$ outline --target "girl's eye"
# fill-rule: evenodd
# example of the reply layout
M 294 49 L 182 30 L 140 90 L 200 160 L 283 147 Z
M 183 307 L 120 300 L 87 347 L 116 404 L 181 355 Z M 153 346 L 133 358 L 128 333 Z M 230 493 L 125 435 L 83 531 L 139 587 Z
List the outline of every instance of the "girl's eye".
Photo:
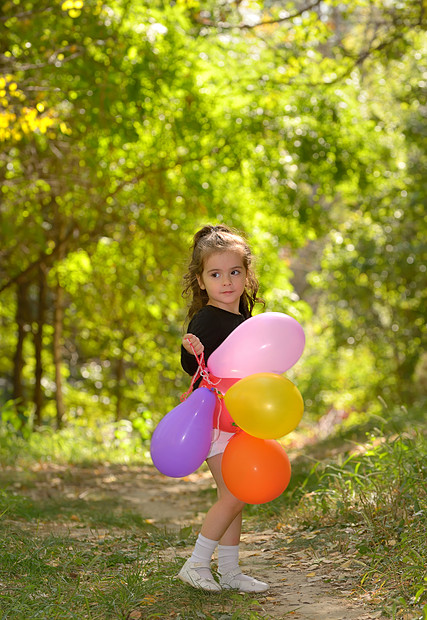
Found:
M 219 273 L 217 272 L 212 273 L 210 274 L 212 278 L 216 278 L 219 277 Z
M 239 269 L 234 270 L 232 271 L 232 275 L 240 275 L 240 273 L 241 273 Z

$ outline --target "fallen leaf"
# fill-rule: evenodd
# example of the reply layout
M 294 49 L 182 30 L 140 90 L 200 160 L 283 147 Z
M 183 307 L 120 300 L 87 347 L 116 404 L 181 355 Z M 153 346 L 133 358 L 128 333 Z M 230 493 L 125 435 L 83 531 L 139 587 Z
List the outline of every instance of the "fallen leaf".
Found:
M 151 604 L 155 602 L 156 602 L 156 597 L 151 595 L 146 595 L 141 602 L 144 604 Z

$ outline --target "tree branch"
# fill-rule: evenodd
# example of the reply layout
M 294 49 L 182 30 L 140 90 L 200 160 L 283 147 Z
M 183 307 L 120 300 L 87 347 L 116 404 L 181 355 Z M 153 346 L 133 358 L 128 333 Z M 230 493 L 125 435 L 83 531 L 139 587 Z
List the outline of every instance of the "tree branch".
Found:
M 76 223 L 61 240 L 58 242 L 50 253 L 44 252 L 33 262 L 25 269 L 10 279 L 0 287 L 0 293 L 15 284 L 19 284 L 25 281 L 28 275 L 36 268 L 44 264 L 48 264 L 51 260 L 64 246 L 67 242 L 78 230 Z
M 19 19 L 23 19 L 36 14 L 41 14 L 49 12 L 53 10 L 52 6 L 36 9 L 34 10 L 24 11 L 20 13 L 16 13 L 15 15 L 11 14 L 0 16 L 0 22 L 5 22 L 13 18 Z
M 308 11 L 312 10 L 321 4 L 321 0 L 315 0 L 299 10 L 291 14 L 275 19 L 268 19 L 255 24 L 247 24 L 243 23 L 237 24 L 232 24 L 228 22 L 219 22 L 217 23 L 203 19 L 196 18 L 196 21 L 204 27 L 220 29 L 231 29 L 250 30 L 270 25 L 279 24 L 288 21 L 290 21 Z
M 113 198 L 122 191 L 124 187 L 130 184 L 136 185 L 146 177 L 150 175 L 157 174 L 171 170 L 177 166 L 181 166 L 196 161 L 200 161 L 207 154 L 203 154 L 196 158 L 180 159 L 174 162 L 167 162 L 164 166 L 160 166 L 143 170 L 138 174 L 129 179 L 125 179 L 105 195 L 102 195 L 96 203 L 91 206 L 95 209 L 105 203 L 106 199 Z M 37 259 L 32 262 L 29 266 L 19 273 L 11 278 L 0 287 L 0 294 L 5 290 L 15 284 L 18 284 L 25 281 L 30 273 L 41 265 L 50 263 L 52 258 L 56 256 L 74 234 L 80 232 L 77 223 L 74 221 L 72 226 L 66 235 L 58 241 L 53 249 L 50 253 L 42 252 Z M 90 231 L 86 231 L 92 240 L 98 236 L 105 233 L 105 229 L 111 222 L 104 221 L 96 224 Z M 218 152 L 219 147 L 215 147 L 209 153 Z

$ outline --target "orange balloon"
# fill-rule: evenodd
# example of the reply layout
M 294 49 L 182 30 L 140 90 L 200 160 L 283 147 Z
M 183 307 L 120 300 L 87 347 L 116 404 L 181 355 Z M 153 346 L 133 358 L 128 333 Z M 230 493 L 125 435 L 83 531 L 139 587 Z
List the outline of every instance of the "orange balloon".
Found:
M 218 428 L 223 431 L 232 433 L 236 432 L 239 428 L 230 414 L 225 404 L 224 398 L 220 398 L 216 393 L 216 405 L 213 417 L 213 428 Z M 217 390 L 224 396 L 227 390 L 239 380 L 235 378 L 218 378 L 210 374 L 209 377 L 209 381 L 204 378 L 202 380 L 199 387 L 206 387 L 211 388 L 213 387 Z
M 225 484 L 233 495 L 245 503 L 254 504 L 261 504 L 271 501 L 276 498 L 285 490 L 289 483 L 291 475 L 291 468 L 288 456 L 282 446 L 275 440 L 266 440 L 251 436 L 242 430 L 229 440 L 222 458 L 222 473 Z

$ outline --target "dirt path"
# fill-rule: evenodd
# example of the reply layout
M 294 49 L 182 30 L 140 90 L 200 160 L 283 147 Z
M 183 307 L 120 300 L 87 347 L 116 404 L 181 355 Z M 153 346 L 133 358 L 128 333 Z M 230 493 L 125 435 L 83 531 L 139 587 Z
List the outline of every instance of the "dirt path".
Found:
M 271 584 L 271 588 L 264 597 L 258 597 L 263 610 L 275 618 L 292 618 L 296 620 L 372 620 L 385 618 L 373 610 L 356 589 L 356 561 L 351 554 L 344 556 L 332 546 L 321 555 L 311 546 L 296 550 L 292 545 L 292 531 L 287 527 L 260 532 L 252 532 L 244 528 L 241 545 L 241 565 L 243 569 Z M 185 479 L 172 479 L 161 475 L 152 467 L 115 467 L 103 466 L 93 470 L 74 468 L 66 471 L 50 466 L 43 471 L 37 472 L 37 484 L 31 489 L 26 490 L 26 494 L 51 497 L 60 494 L 70 498 L 103 499 L 120 496 L 123 509 L 136 512 L 158 527 L 177 530 L 190 526 L 197 532 L 210 501 L 203 491 L 213 487 L 209 472 L 201 470 Z M 163 553 L 164 558 L 188 557 L 191 547 L 167 548 Z M 312 532 L 302 536 L 309 539 L 317 534 Z
M 263 609 L 274 617 L 283 618 L 289 616 L 296 620 L 336 620 L 353 619 L 361 620 L 382 619 L 381 614 L 370 611 L 362 600 L 356 600 L 353 592 L 352 567 L 353 560 L 337 554 L 335 558 L 316 558 L 310 550 L 286 552 L 287 541 L 290 537 L 288 532 L 270 530 L 260 533 L 244 532 L 241 544 L 241 564 L 243 569 L 272 585 L 263 602 Z M 154 524 L 172 529 L 192 525 L 195 530 L 201 525 L 208 506 L 200 492 L 213 486 L 209 472 L 199 472 L 184 479 L 171 479 L 154 473 L 151 467 L 140 473 L 141 487 L 131 485 L 123 490 L 123 499 L 128 501 L 152 519 Z M 171 558 L 175 555 L 187 557 L 191 549 L 168 550 Z

